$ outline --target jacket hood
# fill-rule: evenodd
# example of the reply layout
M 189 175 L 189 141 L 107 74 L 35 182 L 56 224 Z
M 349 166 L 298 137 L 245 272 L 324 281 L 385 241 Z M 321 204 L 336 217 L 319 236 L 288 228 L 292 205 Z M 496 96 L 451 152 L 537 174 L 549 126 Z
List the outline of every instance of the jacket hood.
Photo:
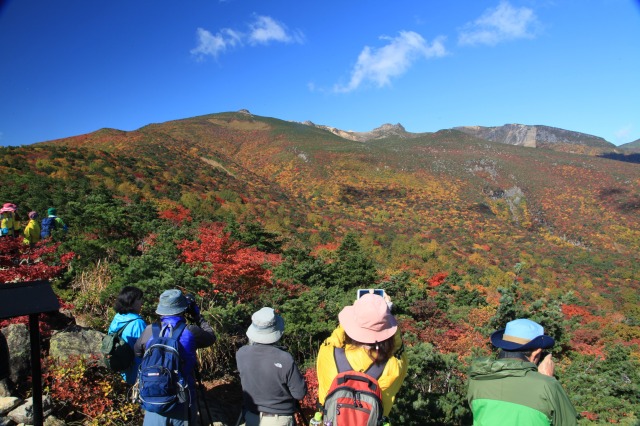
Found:
M 108 331 L 109 333 L 114 332 L 118 330 L 128 322 L 137 319 L 142 319 L 142 317 L 135 313 L 129 313 L 125 314 L 116 314 L 110 326 Z
M 471 367 L 469 375 L 476 380 L 490 380 L 507 377 L 521 377 L 532 372 L 537 372 L 537 366 L 530 362 L 517 359 L 503 359 L 481 358 L 473 361 Z

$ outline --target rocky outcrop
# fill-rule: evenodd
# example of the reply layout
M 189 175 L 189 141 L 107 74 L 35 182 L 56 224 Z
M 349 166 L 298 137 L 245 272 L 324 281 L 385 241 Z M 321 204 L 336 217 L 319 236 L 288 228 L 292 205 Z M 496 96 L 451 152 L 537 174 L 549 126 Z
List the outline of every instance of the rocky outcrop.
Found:
M 27 383 L 27 377 L 31 374 L 30 353 L 30 340 L 28 327 L 23 324 L 12 324 L 0 330 L 0 352 L 2 350 L 3 368 L 5 376 L 0 379 L 8 378 L 14 384 Z
M 32 397 L 28 399 L 7 413 L 6 417 L 17 424 L 24 424 L 28 425 L 34 423 L 33 401 Z M 42 401 L 43 417 L 48 417 L 51 413 L 51 400 L 47 395 Z
M 33 402 L 32 397 L 24 400 L 13 394 L 17 391 L 24 393 L 29 382 L 27 377 L 31 375 L 30 348 L 30 337 L 28 327 L 24 324 L 12 324 L 0 330 L 0 347 L 3 376 L 0 376 L 0 426 L 8 426 L 24 424 L 33 424 Z M 64 422 L 49 415 L 51 411 L 51 401 L 48 396 L 43 398 L 43 414 L 46 418 L 44 424 L 50 426 L 64 426 Z M 14 385 L 19 385 L 17 390 Z
M 323 125 L 318 125 L 310 121 L 306 121 L 301 124 L 326 130 L 345 139 L 364 142 L 392 137 L 399 138 L 411 138 L 419 136 L 421 133 L 415 133 L 407 132 L 403 126 L 399 123 L 394 125 L 392 124 L 385 124 L 368 132 L 364 132 L 346 131 L 332 127 Z
M 50 341 L 49 355 L 57 360 L 66 359 L 72 356 L 89 356 L 93 355 L 100 356 L 100 350 L 102 339 L 105 334 L 99 331 L 75 325 L 53 334 Z
M 599 137 L 582 133 L 547 126 L 535 125 L 507 124 L 502 126 L 494 127 L 470 126 L 455 127 L 455 129 L 476 137 L 494 142 L 520 146 L 535 147 L 559 145 L 559 144 L 576 145 L 598 148 L 611 149 L 616 147 L 604 139 Z

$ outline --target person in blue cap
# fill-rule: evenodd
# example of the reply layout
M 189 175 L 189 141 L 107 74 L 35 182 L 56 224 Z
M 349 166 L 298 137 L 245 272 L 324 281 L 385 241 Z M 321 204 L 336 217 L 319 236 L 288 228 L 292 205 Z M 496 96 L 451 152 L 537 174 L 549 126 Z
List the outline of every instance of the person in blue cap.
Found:
M 565 426 L 577 424 L 578 415 L 563 388 L 554 377 L 555 365 L 549 353 L 543 357 L 543 350 L 553 347 L 555 340 L 544 333 L 544 329 L 540 324 L 528 319 L 517 319 L 507 323 L 506 327 L 493 333 L 491 337 L 492 345 L 500 349 L 498 359 L 482 358 L 473 361 L 470 369 L 467 398 L 473 414 L 474 425 L 528 425 L 532 426 L 543 425 Z

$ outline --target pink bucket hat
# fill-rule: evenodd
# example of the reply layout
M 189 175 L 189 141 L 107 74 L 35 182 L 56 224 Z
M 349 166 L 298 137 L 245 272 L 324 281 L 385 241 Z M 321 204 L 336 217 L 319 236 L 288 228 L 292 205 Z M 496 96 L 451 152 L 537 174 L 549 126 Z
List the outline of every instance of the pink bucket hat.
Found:
M 11 203 L 5 203 L 0 211 L 0 213 L 5 212 L 15 212 L 17 208 L 17 207 L 15 204 Z
M 373 294 L 366 294 L 356 300 L 352 306 L 344 307 L 338 316 L 340 323 L 348 336 L 352 339 L 358 342 L 368 344 L 384 341 L 393 336 L 397 330 L 397 322 L 389 310 L 386 302 L 383 297 Z

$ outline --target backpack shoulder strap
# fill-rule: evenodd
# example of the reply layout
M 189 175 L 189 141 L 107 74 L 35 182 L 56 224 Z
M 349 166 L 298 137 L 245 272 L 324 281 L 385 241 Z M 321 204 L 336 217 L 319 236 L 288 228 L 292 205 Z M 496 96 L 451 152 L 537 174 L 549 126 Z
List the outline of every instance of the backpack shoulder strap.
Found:
M 178 340 L 187 325 L 185 321 L 180 321 L 172 331 L 171 337 L 177 340 Z
M 159 338 L 161 329 L 160 324 L 156 323 L 153 323 L 152 326 L 152 335 L 153 339 L 155 339 Z
M 121 336 L 124 330 L 128 324 L 136 320 L 137 319 L 131 319 L 133 320 L 126 321 L 114 334 Z
M 386 362 L 380 363 L 375 362 L 364 372 L 368 375 L 376 379 L 377 380 L 381 377 L 382 373 L 384 370 L 388 361 L 388 359 Z
M 347 371 L 352 371 L 353 369 L 346 357 L 345 348 L 334 347 L 334 357 L 338 373 L 341 373 Z
M 348 361 L 344 348 L 334 347 L 334 356 L 338 373 L 341 373 L 347 371 L 352 371 L 353 369 Z M 374 362 L 364 373 L 378 380 L 381 376 L 386 366 L 387 361 L 381 363 Z

